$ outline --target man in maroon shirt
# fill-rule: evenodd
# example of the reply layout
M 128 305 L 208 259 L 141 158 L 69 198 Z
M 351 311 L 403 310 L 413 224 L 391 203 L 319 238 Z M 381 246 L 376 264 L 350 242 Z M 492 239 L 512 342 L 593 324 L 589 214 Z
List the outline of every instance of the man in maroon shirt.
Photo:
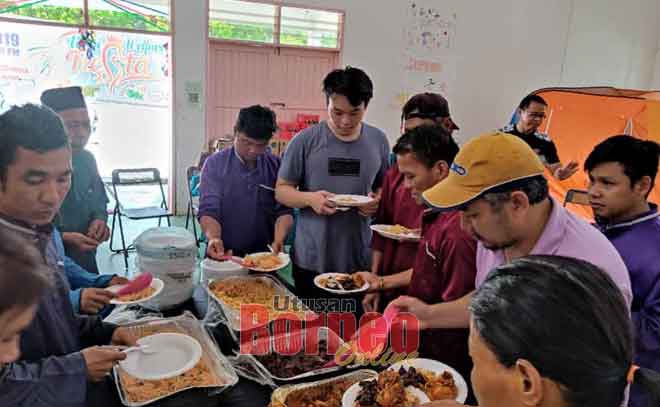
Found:
M 432 303 L 452 301 L 460 298 L 474 290 L 476 271 L 476 241 L 461 228 L 460 212 L 456 211 L 439 212 L 428 208 L 422 215 L 422 237 L 415 256 L 413 268 L 387 276 L 379 276 L 366 272 L 359 273 L 370 285 L 370 290 L 376 291 L 407 287 L 407 295 Z M 400 171 L 404 178 L 404 185 L 408 192 L 420 206 L 423 202 L 422 193 L 447 177 L 450 167 L 459 148 L 449 133 L 441 127 L 424 125 L 406 132 L 398 141 L 394 149 Z M 469 377 L 471 366 L 467 345 L 468 329 L 437 329 L 422 332 L 419 351 L 421 356 L 438 360 L 455 368 L 465 377 Z
M 422 214 L 424 206 L 417 203 L 410 193 L 404 186 L 404 178 L 397 165 L 393 165 L 386 173 L 384 178 L 380 205 L 372 224 L 400 225 L 410 229 L 420 229 Z M 408 131 L 421 125 L 439 125 L 450 133 L 459 128 L 451 119 L 447 100 L 439 94 L 431 93 L 420 93 L 410 98 L 402 110 L 402 132 Z M 387 276 L 412 268 L 418 244 L 412 241 L 397 241 L 374 234 L 372 241 L 372 261 L 371 272 L 378 275 Z M 386 290 L 388 291 L 368 293 L 363 300 L 365 311 L 383 311 L 389 302 L 406 292 L 399 289 Z

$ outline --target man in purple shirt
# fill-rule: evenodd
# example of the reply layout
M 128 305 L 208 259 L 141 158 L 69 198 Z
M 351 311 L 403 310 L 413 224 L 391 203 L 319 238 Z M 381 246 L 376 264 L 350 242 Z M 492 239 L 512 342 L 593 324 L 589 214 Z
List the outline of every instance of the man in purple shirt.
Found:
M 520 137 L 494 132 L 474 138 L 463 146 L 452 165 L 449 176 L 432 188 L 423 193 L 423 197 L 429 205 L 442 210 L 462 210 L 462 226 L 478 240 L 476 287 L 480 286 L 490 271 L 517 258 L 533 254 L 558 255 L 586 260 L 604 270 L 621 290 L 629 306 L 632 298 L 629 276 L 626 267 L 617 251 L 607 239 L 588 223 L 569 212 L 549 196 L 547 180 L 543 176 L 544 166 L 533 150 Z M 430 305 L 411 297 L 401 297 L 393 302 L 402 309 L 413 313 L 419 318 L 421 328 L 454 328 L 467 327 L 469 321 L 468 306 L 472 297 L 471 293 L 458 300 Z
M 269 142 L 277 129 L 275 112 L 265 107 L 255 105 L 240 110 L 234 129 L 234 146 L 216 153 L 207 159 L 201 175 L 199 217 L 201 226 L 208 240 L 207 256 L 218 259 L 226 254 L 242 256 L 252 253 L 265 251 L 270 243 L 274 252 L 282 251 L 285 239 L 293 224 L 293 219 L 291 210 L 278 204 L 275 200 L 274 189 L 280 165 L 280 159 L 268 151 Z
M 660 372 L 660 220 L 658 216 L 657 205 L 647 202 L 648 196 L 654 185 L 659 163 L 660 147 L 657 143 L 623 135 L 610 138 L 597 145 L 587 158 L 584 167 L 589 176 L 589 199 L 596 218 L 598 227 L 619 251 L 629 271 L 633 292 L 632 317 L 636 333 L 636 351 L 635 364 Z M 647 405 L 643 395 L 645 392 L 632 385 L 630 406 L 634 407 Z

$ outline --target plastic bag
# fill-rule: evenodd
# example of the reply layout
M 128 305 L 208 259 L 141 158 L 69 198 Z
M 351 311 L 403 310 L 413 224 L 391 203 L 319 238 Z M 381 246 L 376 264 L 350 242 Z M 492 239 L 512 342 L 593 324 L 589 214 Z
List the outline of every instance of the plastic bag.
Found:
M 248 355 L 235 354 L 235 355 L 227 357 L 235 371 L 239 376 L 258 383 L 262 385 L 268 386 L 274 389 L 278 387 L 271 377 L 270 373 L 261 366 L 257 364 L 252 356 Z
M 123 325 L 135 323 L 137 321 L 146 321 L 148 320 L 162 318 L 162 314 L 160 313 L 147 310 L 137 305 L 121 305 L 115 307 L 111 313 L 103 321 L 117 325 Z

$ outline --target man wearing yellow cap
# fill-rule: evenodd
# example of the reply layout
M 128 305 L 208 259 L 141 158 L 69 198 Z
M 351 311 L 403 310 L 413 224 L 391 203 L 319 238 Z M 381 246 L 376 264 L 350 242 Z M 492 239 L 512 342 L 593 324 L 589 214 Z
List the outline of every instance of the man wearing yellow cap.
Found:
M 462 148 L 451 167 L 449 176 L 423 194 L 425 201 L 431 206 L 441 210 L 462 210 L 462 226 L 478 240 L 476 288 L 481 285 L 491 270 L 516 258 L 536 254 L 567 256 L 589 261 L 604 270 L 620 288 L 629 306 L 632 298 L 630 280 L 625 264 L 611 243 L 587 222 L 569 212 L 548 195 L 548 184 L 543 175 L 544 169 L 543 163 L 526 143 L 516 136 L 496 132 L 482 135 L 473 139 Z M 415 314 L 419 318 L 422 329 L 467 327 L 469 322 L 468 307 L 472 294 L 469 294 L 455 301 L 430 305 L 411 297 L 401 297 L 393 302 L 401 309 Z

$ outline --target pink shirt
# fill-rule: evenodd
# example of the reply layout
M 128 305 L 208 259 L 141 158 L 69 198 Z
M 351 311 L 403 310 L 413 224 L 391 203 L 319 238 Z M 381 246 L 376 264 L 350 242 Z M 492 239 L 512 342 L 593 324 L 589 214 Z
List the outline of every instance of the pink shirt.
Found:
M 545 228 L 542 234 L 530 254 L 535 255 L 556 255 L 575 258 L 587 261 L 599 267 L 607 273 L 621 290 L 629 308 L 632 301 L 631 283 L 628 271 L 621 257 L 615 248 L 605 236 L 593 226 L 561 206 L 556 200 L 552 199 L 553 208 Z M 485 248 L 480 242 L 477 248 L 477 267 L 476 284 L 477 288 L 482 284 L 491 270 L 506 263 L 503 250 L 493 251 Z

